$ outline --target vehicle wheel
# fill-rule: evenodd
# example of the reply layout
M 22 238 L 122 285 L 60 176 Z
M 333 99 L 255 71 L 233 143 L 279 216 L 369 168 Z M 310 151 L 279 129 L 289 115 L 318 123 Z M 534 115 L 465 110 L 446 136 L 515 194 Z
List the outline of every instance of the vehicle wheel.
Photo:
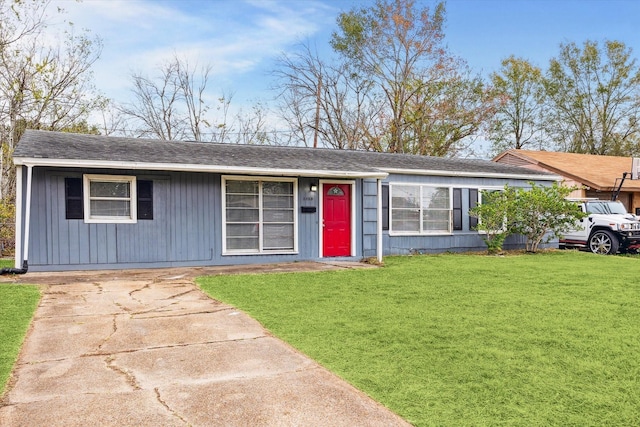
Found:
M 606 230 L 598 230 L 592 234 L 589 240 L 589 248 L 593 253 L 598 254 L 604 254 L 606 255 L 618 253 L 619 243 L 616 237 L 610 232 Z

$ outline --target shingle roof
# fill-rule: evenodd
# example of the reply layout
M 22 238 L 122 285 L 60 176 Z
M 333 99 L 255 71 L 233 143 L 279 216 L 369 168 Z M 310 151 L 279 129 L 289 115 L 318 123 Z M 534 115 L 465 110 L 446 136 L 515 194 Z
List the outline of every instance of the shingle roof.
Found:
M 483 160 L 471 160 L 358 151 L 275 146 L 226 144 L 168 141 L 27 130 L 19 142 L 14 153 L 14 163 L 37 166 L 43 165 L 62 166 L 90 166 L 127 169 L 197 170 L 216 172 L 232 171 L 253 174 L 271 172 L 283 175 L 385 177 L 389 172 L 477 176 L 509 175 L 551 180 L 556 177 L 547 173 Z
M 632 158 L 628 157 L 607 156 L 560 152 L 521 150 L 509 150 L 496 157 L 494 161 L 504 161 L 514 165 L 516 159 L 523 160 L 516 163 L 521 165 L 530 164 L 548 171 L 572 179 L 599 191 L 611 191 L 615 188 L 616 180 L 621 178 L 624 172 L 631 172 Z M 634 181 L 627 179 L 621 189 L 629 191 L 640 191 L 640 181 Z

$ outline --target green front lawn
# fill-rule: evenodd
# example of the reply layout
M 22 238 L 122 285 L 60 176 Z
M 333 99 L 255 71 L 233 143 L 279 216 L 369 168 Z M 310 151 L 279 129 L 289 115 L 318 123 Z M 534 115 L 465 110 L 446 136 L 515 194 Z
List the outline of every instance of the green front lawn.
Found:
M 17 357 L 27 330 L 40 298 L 40 291 L 37 286 L 25 285 L 0 284 L 0 397 L 3 393 L 9 376 Z
M 272 332 L 418 426 L 500 425 L 613 426 L 640 425 L 640 259 L 636 257 L 601 256 L 573 251 L 499 257 L 476 255 L 447 255 L 386 258 L 384 268 L 326 272 L 220 276 L 197 279 L 199 284 L 209 295 L 246 311 Z

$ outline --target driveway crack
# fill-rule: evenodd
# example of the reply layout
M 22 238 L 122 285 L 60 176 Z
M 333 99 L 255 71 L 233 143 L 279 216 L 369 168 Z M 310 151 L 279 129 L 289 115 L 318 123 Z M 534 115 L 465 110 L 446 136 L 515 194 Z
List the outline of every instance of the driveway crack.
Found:
M 160 404 L 168 410 L 171 414 L 179 419 L 186 424 L 189 425 L 189 424 L 186 419 L 170 407 L 162 398 L 159 391 L 159 388 L 155 387 L 154 390 L 157 399 Z
M 98 353 L 102 348 L 108 341 L 117 331 L 117 319 L 118 315 L 116 314 L 117 315 L 113 315 L 112 322 L 112 330 L 110 334 L 99 344 L 98 349 Z
M 108 368 L 115 372 L 124 376 L 128 384 L 135 390 L 142 390 L 137 380 L 133 374 L 126 370 L 114 364 L 115 358 L 113 355 L 109 355 L 105 358 L 105 362 Z
M 139 299 L 134 296 L 135 293 L 140 292 L 151 287 L 149 286 L 153 283 L 148 283 L 143 286 L 137 289 L 135 289 L 129 292 L 129 295 L 132 299 L 141 303 L 143 303 L 145 302 Z

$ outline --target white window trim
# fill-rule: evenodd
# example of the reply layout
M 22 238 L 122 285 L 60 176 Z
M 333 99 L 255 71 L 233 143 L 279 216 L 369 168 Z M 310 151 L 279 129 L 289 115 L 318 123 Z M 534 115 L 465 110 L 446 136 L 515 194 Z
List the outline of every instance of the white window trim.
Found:
M 433 184 L 395 182 L 389 184 L 389 236 L 426 236 L 449 235 L 453 235 L 453 188 L 459 188 L 459 186 L 441 185 Z M 448 208 L 449 218 L 448 223 L 449 225 L 448 230 L 437 230 L 429 231 L 422 230 L 423 226 L 422 213 L 423 209 L 420 205 L 420 231 L 393 231 L 393 206 L 392 202 L 393 196 L 393 186 L 409 186 L 435 188 L 447 188 L 449 195 L 449 210 Z M 422 190 L 420 190 L 420 200 L 422 204 Z
M 103 175 L 85 174 L 83 177 L 83 191 L 84 213 L 84 223 L 137 223 L 137 207 L 136 180 L 136 176 L 114 175 Z M 130 193 L 128 198 L 120 198 L 116 200 L 128 200 L 130 204 L 129 217 L 119 216 L 91 216 L 90 203 L 91 199 L 90 194 L 90 184 L 92 181 L 103 182 L 128 182 L 130 187 Z
M 350 213 L 351 237 L 350 235 L 351 241 L 350 245 L 351 249 L 351 257 L 356 256 L 356 220 L 355 209 L 356 203 L 355 180 L 334 180 L 320 179 L 319 182 L 318 200 L 319 206 L 319 216 L 320 226 L 318 227 L 319 231 L 319 251 L 320 257 L 324 257 L 323 250 L 323 235 L 324 227 L 321 225 L 324 217 L 324 207 L 323 203 L 324 187 L 335 184 L 350 185 L 351 201 Z
M 222 255 L 259 255 L 298 254 L 298 249 L 298 178 L 249 176 L 222 176 L 221 182 L 222 216 Z M 235 181 L 258 181 L 262 182 L 266 181 L 275 182 L 293 182 L 293 209 L 294 215 L 293 219 L 294 233 L 293 237 L 294 241 L 294 246 L 293 250 L 266 250 L 262 249 L 263 241 L 263 225 L 262 191 L 260 191 L 259 214 L 259 222 L 261 225 L 259 229 L 259 250 L 239 250 L 227 249 L 226 234 L 226 180 Z

